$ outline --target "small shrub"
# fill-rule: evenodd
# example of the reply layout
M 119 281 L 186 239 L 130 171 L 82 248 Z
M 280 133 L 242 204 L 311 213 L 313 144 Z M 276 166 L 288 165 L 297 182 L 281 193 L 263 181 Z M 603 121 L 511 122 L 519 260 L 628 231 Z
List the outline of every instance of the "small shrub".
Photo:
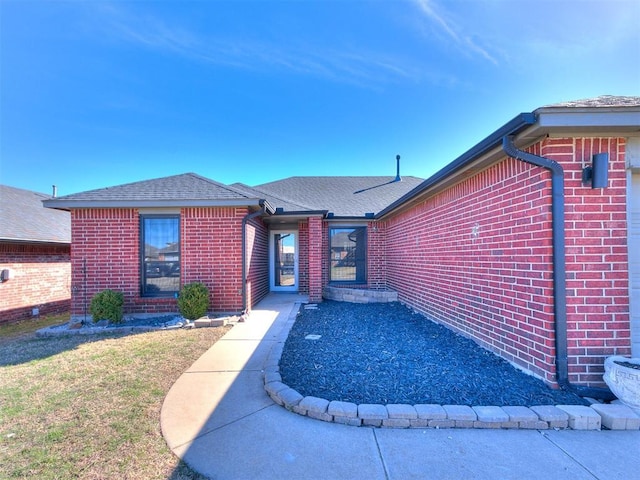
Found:
M 95 323 L 101 320 L 107 320 L 113 323 L 121 323 L 123 318 L 123 312 L 124 296 L 122 292 L 107 289 L 98 293 L 92 298 L 90 306 L 90 312 Z
M 184 285 L 179 294 L 178 299 L 178 307 L 180 312 L 183 317 L 190 320 L 194 320 L 205 315 L 209 308 L 209 289 L 202 283 L 198 282 L 194 282 L 189 284 Z

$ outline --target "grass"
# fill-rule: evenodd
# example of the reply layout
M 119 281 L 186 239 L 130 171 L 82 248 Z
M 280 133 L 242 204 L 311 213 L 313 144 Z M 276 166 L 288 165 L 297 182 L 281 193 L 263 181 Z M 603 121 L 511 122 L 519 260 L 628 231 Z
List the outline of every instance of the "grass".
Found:
M 69 320 L 69 314 L 64 315 L 48 316 L 34 319 L 23 320 L 18 322 L 0 325 L 0 346 L 5 342 L 13 340 L 24 335 L 32 335 L 35 330 L 47 327 L 53 325 L 61 324 Z
M 179 375 L 226 332 L 229 327 L 186 330 L 159 331 L 133 335 L 115 334 L 69 336 L 38 339 L 32 331 L 45 325 L 38 322 L 18 328 L 0 327 L 0 467 L 0 478 L 32 478 L 47 479 L 72 478 L 203 479 L 172 455 L 161 434 L 159 420 L 161 405 L 166 394 Z M 59 318 L 49 324 L 65 322 Z

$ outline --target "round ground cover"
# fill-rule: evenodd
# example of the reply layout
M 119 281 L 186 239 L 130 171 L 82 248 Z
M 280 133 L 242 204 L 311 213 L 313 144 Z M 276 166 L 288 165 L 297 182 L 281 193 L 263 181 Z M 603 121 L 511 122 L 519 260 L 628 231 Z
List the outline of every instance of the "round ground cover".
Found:
M 548 388 L 541 380 L 520 371 L 506 361 L 472 341 L 416 313 L 399 303 L 373 304 L 359 304 L 325 301 L 313 309 L 301 309 L 286 341 L 280 363 L 280 371 L 283 382 L 303 395 L 356 403 L 399 404 L 414 404 L 522 406 L 568 404 L 587 405 L 586 401 L 570 392 Z

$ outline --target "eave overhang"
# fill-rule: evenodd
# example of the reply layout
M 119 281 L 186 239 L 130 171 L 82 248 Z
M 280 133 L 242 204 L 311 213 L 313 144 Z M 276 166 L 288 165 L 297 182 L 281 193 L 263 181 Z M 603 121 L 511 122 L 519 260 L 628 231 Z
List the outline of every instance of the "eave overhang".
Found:
M 306 220 L 311 217 L 316 217 L 325 218 L 328 212 L 325 210 L 280 211 L 280 209 L 276 209 L 275 213 L 269 216 L 264 218 L 265 223 L 270 224 L 291 224 Z
M 31 245 L 54 246 L 70 246 L 72 241 L 64 241 L 48 240 L 36 239 L 14 238 L 2 237 L 4 238 L 0 238 L 0 244 L 18 244 Z
M 460 181 L 459 175 L 463 172 L 467 172 L 467 176 L 473 175 L 484 168 L 482 165 L 490 162 L 503 155 L 501 147 L 502 138 L 506 135 L 516 135 L 535 123 L 537 116 L 533 113 L 522 113 L 511 120 L 459 157 L 399 199 L 375 215 L 375 219 L 381 219 L 399 209 L 403 209 L 419 202 L 423 198 L 431 194 L 435 188 L 442 189 Z
M 551 107 L 542 108 L 530 113 L 523 113 L 516 117 L 402 197 L 375 215 L 375 219 L 381 219 L 393 213 L 411 207 L 424 199 L 481 171 L 505 156 L 502 146 L 502 139 L 508 135 L 513 136 L 516 148 L 525 148 L 547 137 L 583 136 L 587 137 L 600 136 L 610 136 L 631 137 L 640 136 L 640 106 L 612 107 L 583 108 L 569 107 L 565 108 Z
M 52 208 L 62 210 L 83 209 L 100 208 L 177 208 L 200 207 L 248 207 L 256 211 L 264 206 L 266 213 L 274 213 L 275 209 L 265 199 L 250 199 L 206 200 L 67 200 L 61 198 L 59 199 L 51 199 L 43 201 L 43 205 L 48 208 Z

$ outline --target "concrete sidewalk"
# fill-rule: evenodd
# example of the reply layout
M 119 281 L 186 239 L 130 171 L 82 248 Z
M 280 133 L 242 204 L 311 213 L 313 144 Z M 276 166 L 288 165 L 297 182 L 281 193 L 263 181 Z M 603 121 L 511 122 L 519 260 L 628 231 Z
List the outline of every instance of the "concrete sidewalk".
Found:
M 270 294 L 255 308 L 246 322 L 237 324 L 186 371 L 175 383 L 165 399 L 161 414 L 162 433 L 172 451 L 198 472 L 216 480 L 239 479 L 355 479 L 378 480 L 431 479 L 635 479 L 640 469 L 640 431 L 510 430 L 444 429 L 392 429 L 349 426 L 323 422 L 289 412 L 272 401 L 263 388 L 263 369 L 273 346 L 284 341 L 292 318 L 304 297 L 292 294 Z

